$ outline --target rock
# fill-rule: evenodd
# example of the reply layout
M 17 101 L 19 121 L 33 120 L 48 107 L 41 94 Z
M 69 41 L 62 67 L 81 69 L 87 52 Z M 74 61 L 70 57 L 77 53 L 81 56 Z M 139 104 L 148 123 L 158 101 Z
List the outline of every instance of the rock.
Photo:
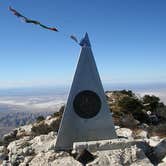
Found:
M 25 137 L 21 139 L 14 141 L 9 144 L 7 148 L 9 151 L 9 155 L 8 153 L 9 159 L 9 163 L 13 165 L 17 165 L 23 162 L 25 157 L 25 156 L 34 154 L 34 152 L 30 146 L 32 145 L 29 143 L 30 139 L 29 135 L 28 137 Z
M 143 130 L 139 130 L 138 132 L 137 130 L 136 137 L 138 139 L 147 139 L 148 133 L 147 131 Z
M 42 152 L 40 151 L 47 152 L 49 150 L 50 150 L 54 149 L 56 141 L 56 134 L 55 132 L 51 132 L 47 135 L 41 135 L 36 137 L 30 141 L 31 146 L 34 150 L 36 154 L 37 153 Z
M 29 162 L 33 159 L 33 156 L 29 156 L 25 157 L 23 162 L 19 164 L 21 165 L 18 166 L 27 166 Z
M 15 154 L 22 154 L 23 148 L 27 146 L 30 146 L 29 139 L 30 141 L 30 137 L 24 137 L 24 138 L 14 141 L 9 144 L 7 148 L 8 149 L 10 153 Z
M 139 148 L 141 148 L 146 154 L 149 150 L 149 146 L 145 140 L 135 140 L 119 139 L 113 139 L 109 140 L 103 140 L 97 141 L 81 142 L 74 142 L 73 145 L 73 152 L 71 153 L 80 153 L 85 149 L 86 149 L 91 152 L 101 151 L 112 150 L 119 149 L 123 149 L 128 148 L 135 145 Z
M 155 137 L 150 137 L 148 141 L 150 146 L 154 147 L 162 141 L 164 139 L 160 139 L 160 137 L 158 136 L 153 136 Z
M 162 160 L 165 164 L 166 162 L 166 155 Z
M 159 166 L 166 166 L 166 155 L 162 160 L 162 162 L 157 165 Z
M 82 164 L 74 159 L 73 157 L 65 157 L 65 158 L 54 160 L 53 163 L 52 163 L 49 165 L 47 166 L 82 166 Z
M 122 150 L 123 149 L 113 150 L 103 151 L 99 151 L 93 154 L 98 157 L 92 162 L 87 164 L 87 166 L 106 166 L 110 165 L 117 166 L 129 165 L 134 166 L 141 166 L 145 165 L 148 166 L 152 166 L 151 162 L 149 160 L 145 155 L 144 152 L 135 146 L 131 146 L 130 148 L 126 148 Z
M 120 129 L 120 126 L 115 126 L 115 130 Z
M 11 165 L 8 161 L 4 160 L 3 161 L 1 166 L 11 166 Z
M 166 155 L 166 139 L 165 139 L 161 141 L 158 145 L 153 148 L 152 156 L 154 157 L 157 163 L 159 163 Z
M 132 130 L 131 130 L 127 128 L 120 128 L 116 130 L 117 136 L 121 138 L 124 138 L 132 140 L 134 139 L 133 136 Z
M 7 159 L 7 155 L 8 151 L 7 151 L 6 147 L 2 146 L 0 146 L 0 161 L 4 161 L 3 160 Z
M 27 136 L 31 136 L 32 134 L 31 129 L 32 131 L 32 124 L 28 125 L 22 126 L 18 128 L 17 129 L 17 135 L 16 136 L 17 138 L 21 138 Z
M 10 133 L 3 136 L 3 140 L 4 144 L 8 145 L 9 143 L 15 140 L 16 140 L 17 130 L 14 130 L 10 132 Z
M 28 164 L 30 165 L 28 166 L 82 166 L 82 164 L 75 160 L 73 157 L 69 156 L 69 154 L 63 153 L 65 154 L 61 153 L 62 154 L 57 156 L 55 152 L 54 151 L 50 151 L 45 153 L 43 152 L 41 152 L 34 157 Z
M 13 154 L 13 156 L 12 154 L 9 160 L 9 161 L 11 164 L 13 166 L 13 165 L 16 166 L 23 162 L 24 160 L 24 156 L 15 154 Z
M 24 156 L 28 156 L 34 154 L 34 149 L 30 146 L 25 146 L 27 147 L 23 148 L 22 153 L 23 151 Z
M 49 115 L 49 116 L 46 117 L 46 120 L 49 120 L 53 117 Z
M 49 126 L 55 121 L 57 121 L 58 117 L 49 118 L 48 116 L 48 119 L 45 120 L 45 124 L 49 125 Z
M 156 166 L 166 166 L 166 163 L 162 163 L 164 162 L 160 163 Z

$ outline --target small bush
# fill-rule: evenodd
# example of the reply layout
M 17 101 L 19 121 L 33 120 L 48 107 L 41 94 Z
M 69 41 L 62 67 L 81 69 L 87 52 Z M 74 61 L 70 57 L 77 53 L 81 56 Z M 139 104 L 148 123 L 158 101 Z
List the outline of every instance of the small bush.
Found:
M 0 146 L 3 146 L 4 144 L 3 140 L 0 140 Z
M 40 122 L 46 119 L 42 116 L 38 116 L 36 119 L 36 122 Z
M 122 111 L 128 112 L 132 113 L 137 112 L 141 110 L 142 110 L 143 106 L 142 104 L 138 99 L 130 97 L 124 97 L 119 101 L 118 105 L 119 103 L 119 105 L 122 109 Z
M 51 130 L 50 126 L 44 123 L 45 122 L 41 122 L 38 124 L 33 126 L 31 130 L 34 135 L 49 134 L 47 133 L 51 132 Z
M 61 106 L 61 107 L 58 112 L 56 112 L 51 116 L 55 117 L 59 117 L 60 115 L 60 118 L 63 114 L 65 107 L 65 105 Z

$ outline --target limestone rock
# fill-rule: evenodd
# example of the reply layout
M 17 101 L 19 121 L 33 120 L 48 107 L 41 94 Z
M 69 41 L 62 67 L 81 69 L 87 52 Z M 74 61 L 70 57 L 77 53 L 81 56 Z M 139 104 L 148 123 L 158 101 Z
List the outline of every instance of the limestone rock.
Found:
M 148 132 L 144 130 L 139 130 L 136 134 L 136 138 L 143 139 L 147 139 L 148 135 Z
M 166 166 L 166 154 L 165 156 L 162 160 L 162 162 L 157 165 L 159 166 Z
M 14 141 L 9 144 L 7 148 L 8 149 L 10 153 L 15 154 L 23 153 L 22 152 L 23 148 L 27 146 L 30 146 L 30 143 L 28 142 L 30 139 L 30 137 L 24 137 L 24 138 Z
M 157 165 L 158 166 L 166 166 L 166 163 L 162 162 Z
M 158 144 L 164 139 L 162 139 L 158 136 L 152 136 L 154 137 L 150 137 L 148 141 L 150 146 L 154 147 L 158 145 L 156 144 Z
M 54 149 L 56 141 L 56 136 L 55 132 L 51 132 L 47 135 L 41 135 L 36 137 L 30 141 L 30 143 L 36 154 L 37 153 L 38 153 L 42 151 L 47 152 L 49 150 Z
M 28 125 L 22 126 L 18 128 L 17 129 L 17 136 L 16 134 L 17 138 L 21 138 L 25 136 L 31 136 L 32 134 L 31 129 L 32 131 L 32 124 Z
M 23 162 L 19 164 L 21 165 L 18 166 L 27 166 L 29 162 L 33 159 L 33 156 L 29 156 L 25 157 Z
M 50 165 L 48 166 L 56 166 L 54 165 L 59 166 L 63 166 L 61 165 L 66 166 L 82 166 L 82 164 L 74 159 L 73 157 L 67 157 L 59 159 L 52 161 L 54 162 Z
M 66 153 L 62 153 L 57 155 L 54 151 L 50 151 L 45 153 L 43 152 L 41 152 L 32 159 L 30 163 L 29 161 L 29 166 L 56 166 L 54 165 L 59 166 L 82 166 L 82 164 L 81 164 L 72 157 L 70 156 Z
M 24 137 L 24 138 L 14 141 L 9 144 L 7 148 L 9 151 L 9 155 L 8 153 L 9 159 L 9 163 L 12 165 L 17 165 L 23 162 L 25 157 L 25 156 L 34 154 L 34 152 L 31 146 L 30 146 L 31 144 L 29 143 L 30 137 Z
M 151 162 L 149 160 L 145 155 L 144 152 L 135 146 L 131 146 L 130 148 L 126 148 L 122 150 L 120 149 L 116 150 L 100 151 L 99 151 L 93 154 L 97 156 L 97 157 L 94 161 L 86 165 L 89 166 L 106 166 L 110 165 L 117 166 L 129 165 L 136 166 L 140 165 L 140 166 L 144 165 L 148 166 L 152 166 Z
M 46 117 L 46 120 L 49 120 L 53 117 L 49 115 L 49 116 Z
M 165 164 L 166 162 L 166 154 L 165 156 L 162 160 Z
M 0 161 L 2 161 L 7 158 L 7 152 L 8 152 L 6 148 L 7 147 L 1 146 L 0 147 Z
M 120 128 L 116 129 L 117 136 L 120 137 L 132 140 L 134 139 L 133 136 L 132 130 L 131 130 L 127 128 Z

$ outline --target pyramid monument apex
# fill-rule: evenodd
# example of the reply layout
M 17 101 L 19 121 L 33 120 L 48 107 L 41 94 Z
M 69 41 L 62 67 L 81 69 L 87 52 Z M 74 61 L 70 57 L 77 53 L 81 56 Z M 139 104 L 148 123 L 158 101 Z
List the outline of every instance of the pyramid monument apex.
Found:
M 85 36 L 80 43 L 81 47 L 81 52 L 79 58 L 72 85 L 70 91 L 65 109 L 63 115 L 58 133 L 56 144 L 56 150 L 67 150 L 72 149 L 74 142 L 78 142 L 95 141 L 101 140 L 112 139 L 117 138 L 115 131 L 114 125 L 112 119 L 112 115 L 109 109 L 106 101 L 106 97 L 104 91 L 100 78 L 95 61 L 91 48 L 91 44 L 87 32 Z

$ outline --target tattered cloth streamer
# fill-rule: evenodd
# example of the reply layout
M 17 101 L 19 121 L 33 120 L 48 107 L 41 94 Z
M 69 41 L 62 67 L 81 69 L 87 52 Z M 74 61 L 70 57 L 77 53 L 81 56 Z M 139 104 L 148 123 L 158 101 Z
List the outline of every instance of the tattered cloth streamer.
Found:
M 16 16 L 22 19 L 25 23 L 29 23 L 41 26 L 43 28 L 54 31 L 58 32 L 58 29 L 54 27 L 49 27 L 40 23 L 39 21 L 33 20 L 30 19 L 26 17 L 10 6 L 9 5 L 9 10 Z M 70 38 L 74 41 L 81 46 L 83 46 L 85 42 L 84 40 L 86 39 L 83 39 L 79 42 L 77 38 L 73 35 L 70 35 Z
M 10 6 L 9 5 L 9 10 L 16 16 L 20 18 L 22 18 L 23 21 L 27 23 L 30 23 L 41 26 L 43 28 L 54 31 L 58 32 L 58 29 L 54 27 L 49 27 L 42 24 L 38 21 L 34 20 L 32 20 L 24 16 Z

